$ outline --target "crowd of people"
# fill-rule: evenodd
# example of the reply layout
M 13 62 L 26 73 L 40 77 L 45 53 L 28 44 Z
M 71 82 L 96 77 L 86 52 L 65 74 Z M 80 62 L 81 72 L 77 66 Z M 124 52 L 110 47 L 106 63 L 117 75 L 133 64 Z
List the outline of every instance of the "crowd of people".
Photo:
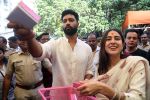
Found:
M 9 49 L 7 46 L 7 41 L 4 37 L 0 37 L 0 91 L 0 100 L 42 100 L 38 93 L 38 89 L 45 87 L 62 86 L 70 86 L 73 82 L 78 82 L 82 84 L 77 88 L 81 95 L 91 96 L 95 96 L 97 100 L 150 100 L 150 71 L 149 67 L 150 59 L 150 45 L 148 40 L 148 36 L 144 31 L 141 36 L 136 29 L 127 29 L 124 33 L 117 29 L 110 29 L 105 31 L 99 45 L 96 35 L 94 31 L 90 32 L 87 38 L 86 43 L 78 38 L 79 17 L 78 13 L 71 9 L 67 9 L 62 12 L 61 16 L 62 26 L 64 32 L 64 36 L 56 40 L 50 40 L 48 33 L 43 33 L 36 38 L 34 32 L 17 23 L 11 22 L 8 23 L 8 28 L 13 28 L 14 30 L 15 36 L 9 38 Z

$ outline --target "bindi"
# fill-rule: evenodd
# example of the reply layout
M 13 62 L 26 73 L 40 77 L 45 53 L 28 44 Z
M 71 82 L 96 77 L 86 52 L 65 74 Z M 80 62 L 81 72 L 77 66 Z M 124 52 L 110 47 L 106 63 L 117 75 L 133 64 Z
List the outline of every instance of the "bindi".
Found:
M 111 35 L 114 35 L 113 31 L 112 33 L 111 31 Z

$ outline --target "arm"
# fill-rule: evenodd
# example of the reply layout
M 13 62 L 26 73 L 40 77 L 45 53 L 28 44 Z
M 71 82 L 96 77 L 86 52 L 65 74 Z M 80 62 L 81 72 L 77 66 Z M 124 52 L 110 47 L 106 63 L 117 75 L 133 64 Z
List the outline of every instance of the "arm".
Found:
M 48 58 L 45 58 L 45 60 L 44 58 L 42 62 L 41 60 L 41 64 L 42 64 L 44 68 L 46 68 L 49 72 L 50 73 L 52 74 L 52 64 Z
M 7 26 L 9 28 L 13 28 L 14 30 L 15 35 L 21 40 L 26 40 L 28 43 L 29 48 L 29 52 L 31 53 L 33 57 L 40 57 L 41 56 L 43 51 L 42 52 L 42 48 L 40 44 L 34 37 L 36 35 L 31 31 L 33 30 L 30 30 L 21 25 L 15 24 L 17 23 L 9 22 Z
M 2 95 L 3 100 L 7 100 L 7 96 L 9 91 L 11 80 L 12 77 L 6 74 L 4 78 L 3 87 L 3 88 L 2 92 L 3 90 Z
M 77 90 L 80 91 L 81 94 L 84 95 L 97 95 L 95 94 L 100 93 L 104 95 L 110 99 L 111 100 L 116 94 L 114 90 L 110 87 L 104 83 L 98 81 L 94 79 L 90 80 L 83 81 L 81 82 L 81 86 L 78 87 Z
M 40 57 L 42 55 L 43 51 L 41 46 L 39 42 L 34 38 L 33 39 L 26 41 L 28 42 L 29 50 L 30 54 L 31 53 L 33 57 Z
M 89 52 L 88 60 L 87 64 L 88 62 L 87 67 L 86 73 L 84 79 L 86 80 L 87 79 L 91 79 L 93 76 L 93 61 L 92 52 L 93 51 Z
M 10 87 L 13 75 L 15 68 L 14 70 L 14 65 L 13 60 L 15 57 L 17 53 L 13 53 L 15 54 L 11 54 L 9 57 L 7 65 L 6 74 L 4 77 L 3 85 L 2 90 L 2 98 L 3 100 L 7 100 L 8 94 Z M 13 55 L 14 55 L 14 56 L 13 57 Z

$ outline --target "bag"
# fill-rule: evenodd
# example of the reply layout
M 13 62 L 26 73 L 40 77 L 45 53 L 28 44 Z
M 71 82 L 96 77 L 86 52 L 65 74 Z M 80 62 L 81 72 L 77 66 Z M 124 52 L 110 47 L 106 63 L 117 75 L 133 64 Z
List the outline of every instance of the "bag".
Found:
M 75 88 L 71 86 L 67 86 L 69 87 L 58 87 L 46 88 L 42 88 L 38 90 L 39 94 L 42 96 L 42 100 L 96 100 L 96 98 L 92 96 L 84 96 L 78 95 L 78 94 Z

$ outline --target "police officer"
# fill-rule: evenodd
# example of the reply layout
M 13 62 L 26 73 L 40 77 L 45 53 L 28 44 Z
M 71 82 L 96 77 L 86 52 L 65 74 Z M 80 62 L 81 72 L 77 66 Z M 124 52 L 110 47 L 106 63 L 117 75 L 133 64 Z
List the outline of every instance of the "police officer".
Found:
M 16 86 L 14 92 L 16 100 L 40 100 L 40 95 L 38 93 L 38 89 L 43 87 L 42 80 L 43 78 L 41 70 L 41 62 L 39 61 L 34 60 L 30 53 L 28 51 L 28 47 L 26 41 L 23 41 L 19 40 L 19 45 L 22 51 L 16 52 L 10 55 L 8 62 L 8 68 L 6 72 L 6 75 L 4 80 L 3 93 L 3 100 L 7 100 L 6 99 L 10 85 L 10 83 L 13 73 L 15 73 L 16 77 Z

